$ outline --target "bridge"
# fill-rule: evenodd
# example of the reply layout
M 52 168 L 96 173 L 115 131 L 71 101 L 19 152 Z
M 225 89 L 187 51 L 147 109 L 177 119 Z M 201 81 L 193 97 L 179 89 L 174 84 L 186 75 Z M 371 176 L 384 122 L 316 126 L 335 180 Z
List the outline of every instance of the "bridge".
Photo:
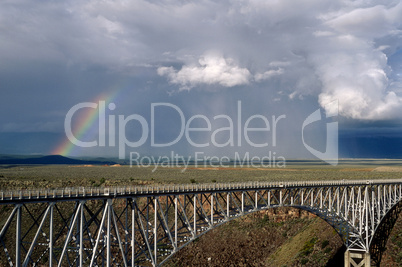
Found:
M 210 230 L 229 221 L 250 213 L 276 207 L 293 207 L 309 211 L 323 219 L 334 228 L 342 239 L 347 249 L 345 253 L 345 266 L 364 266 L 379 265 L 386 242 L 399 213 L 402 208 L 402 180 L 362 180 L 287 182 L 259 182 L 171 185 L 148 185 L 128 187 L 96 188 L 74 188 L 35 190 L 0 191 L 0 263 L 12 266 L 161 266 L 180 249 Z

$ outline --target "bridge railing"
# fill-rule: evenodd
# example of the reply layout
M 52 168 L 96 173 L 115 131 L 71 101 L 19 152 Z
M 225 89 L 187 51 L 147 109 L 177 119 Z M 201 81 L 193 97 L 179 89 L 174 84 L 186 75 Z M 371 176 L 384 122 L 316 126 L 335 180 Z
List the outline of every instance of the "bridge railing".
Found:
M 153 185 L 138 185 L 119 187 L 72 187 L 53 189 L 33 189 L 3 190 L 0 191 L 0 205 L 2 201 L 25 200 L 35 200 L 57 198 L 63 198 L 67 199 L 71 198 L 94 197 L 115 197 L 131 195 L 178 193 L 205 191 L 246 190 L 249 189 L 278 188 L 332 186 L 349 186 L 373 184 L 383 184 L 402 183 L 402 179 L 382 179 L 380 180 L 343 180 L 321 181 L 300 181 L 250 182 L 223 183 L 181 184 Z

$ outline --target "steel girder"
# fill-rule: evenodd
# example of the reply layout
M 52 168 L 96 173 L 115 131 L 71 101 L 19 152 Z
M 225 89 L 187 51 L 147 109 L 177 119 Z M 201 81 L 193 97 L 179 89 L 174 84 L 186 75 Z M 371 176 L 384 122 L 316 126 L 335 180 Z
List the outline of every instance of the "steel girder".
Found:
M 158 266 L 165 262 L 180 249 L 211 229 L 228 221 L 252 212 L 277 207 L 294 207 L 314 213 L 329 223 L 340 235 L 350 253 L 371 253 L 373 261 L 379 263 L 386 240 L 401 208 L 402 180 L 374 180 L 368 181 L 292 182 L 184 185 L 125 187 L 127 188 L 90 188 L 1 192 L 0 199 L 1 208 L 0 233 L 0 262 L 12 266 L 28 266 L 48 264 L 50 266 L 142 266 Z

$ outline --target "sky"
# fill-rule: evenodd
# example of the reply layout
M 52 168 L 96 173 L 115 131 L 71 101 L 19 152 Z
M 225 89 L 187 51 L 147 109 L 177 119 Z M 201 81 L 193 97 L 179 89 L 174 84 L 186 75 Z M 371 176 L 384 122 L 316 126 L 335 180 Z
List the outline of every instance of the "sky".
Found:
M 294 0 L 182 1 L 178 0 L 144 1 L 78 1 L 72 0 L 56 1 L 2 0 L 0 7 L 0 154 L 61 154 L 66 156 L 129 157 L 130 153 L 169 156 L 173 152 L 183 156 L 206 155 L 233 158 L 235 154 L 261 157 L 269 155 L 286 158 L 317 158 L 316 150 L 326 154 L 336 142 L 338 156 L 342 158 L 402 158 L 402 19 L 402 2 L 393 0 L 350 1 L 344 0 Z M 318 110 L 321 117 L 308 124 L 305 119 Z M 337 127 L 337 138 L 331 138 L 329 124 Z M 68 128 L 75 139 L 68 138 Z

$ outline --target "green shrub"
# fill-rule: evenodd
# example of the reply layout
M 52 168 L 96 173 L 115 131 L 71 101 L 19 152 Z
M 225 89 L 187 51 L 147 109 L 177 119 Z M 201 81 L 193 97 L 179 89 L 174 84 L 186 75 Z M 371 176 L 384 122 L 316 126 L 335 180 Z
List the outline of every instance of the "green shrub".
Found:
M 322 240 L 321 247 L 323 250 L 329 243 L 329 241 L 328 240 L 324 240 L 323 242 Z
M 269 223 L 269 218 L 267 214 L 263 214 L 265 215 L 257 221 L 257 227 L 262 227 Z
M 304 265 L 309 261 L 307 258 L 302 258 L 300 262 L 303 266 Z
M 315 237 L 313 237 L 313 238 L 305 243 L 300 253 L 301 256 L 307 256 L 313 252 L 315 243 L 317 242 L 317 238 Z

